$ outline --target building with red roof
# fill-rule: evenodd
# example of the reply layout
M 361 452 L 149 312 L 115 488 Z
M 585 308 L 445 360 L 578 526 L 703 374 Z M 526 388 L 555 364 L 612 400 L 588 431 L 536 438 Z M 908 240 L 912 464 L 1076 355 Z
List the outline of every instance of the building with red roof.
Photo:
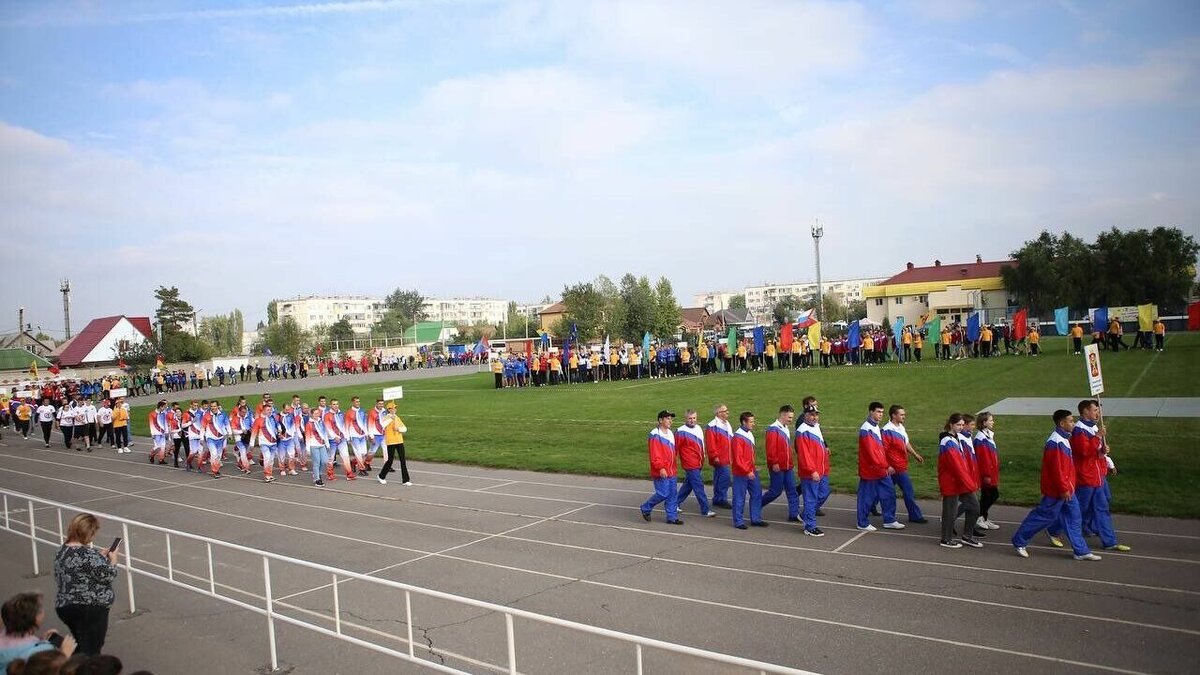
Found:
M 83 330 L 55 349 L 52 355 L 60 367 L 75 367 L 85 365 L 114 362 L 118 360 L 118 353 L 147 340 L 153 339 L 153 330 L 149 317 L 127 317 L 122 315 L 93 319 Z
M 977 255 L 975 262 L 944 264 L 937 259 L 932 266 L 917 267 L 910 261 L 905 270 L 875 285 L 864 289 L 868 319 L 884 325 L 891 325 L 901 316 L 907 324 L 919 325 L 924 317 L 930 318 L 934 315 L 941 315 L 944 320 L 961 321 L 973 310 L 984 310 L 984 321 L 990 323 L 1006 317 L 1009 300 L 1001 275 L 1001 267 L 1018 265 L 1016 260 L 985 261 Z

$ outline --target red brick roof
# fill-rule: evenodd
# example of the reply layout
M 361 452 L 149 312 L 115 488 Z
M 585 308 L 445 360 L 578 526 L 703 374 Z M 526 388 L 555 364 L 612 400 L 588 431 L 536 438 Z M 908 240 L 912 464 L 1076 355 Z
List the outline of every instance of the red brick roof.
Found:
M 119 322 L 123 318 L 127 319 L 132 325 L 148 339 L 152 339 L 152 328 L 148 317 L 126 317 L 121 315 L 93 319 L 84 329 L 61 347 L 61 351 L 57 354 L 59 366 L 79 366 L 83 360 Z
M 538 312 L 539 315 L 550 314 L 558 314 L 565 313 L 566 309 L 566 305 L 562 301 L 556 302 L 544 308 Z
M 879 285 L 891 285 L 984 278 L 996 277 L 1000 276 L 1000 267 L 1005 266 L 1017 267 L 1016 260 L 1002 260 L 965 263 L 944 263 L 939 266 L 914 267 L 907 269 L 892 277 L 880 283 Z

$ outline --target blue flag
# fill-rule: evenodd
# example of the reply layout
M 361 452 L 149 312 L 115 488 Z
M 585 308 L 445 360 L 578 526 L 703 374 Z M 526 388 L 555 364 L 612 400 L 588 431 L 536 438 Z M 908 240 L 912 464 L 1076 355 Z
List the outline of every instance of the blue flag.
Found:
M 765 341 L 764 330 L 762 326 L 758 326 L 754 328 L 753 334 L 755 353 L 762 355 L 765 351 Z
M 1056 330 L 1059 335 L 1067 335 L 1069 331 L 1068 306 L 1054 309 L 1054 318 Z
M 1099 332 L 1103 333 L 1107 331 L 1109 320 L 1107 307 L 1103 307 L 1094 309 L 1093 320 L 1093 332 Z
M 849 325 L 848 340 L 849 348 L 854 349 L 859 348 L 862 344 L 860 323 L 857 319 Z
M 979 312 L 973 312 L 968 319 L 967 324 L 967 338 L 968 342 L 975 342 L 979 341 L 981 333 L 980 318 Z
M 273 354 L 270 348 L 268 347 L 264 347 L 264 355 L 269 357 L 273 356 Z
M 643 335 L 642 346 L 642 360 L 643 364 L 649 364 L 650 338 L 650 334 L 647 330 Z
M 572 322 L 569 335 L 569 341 L 573 344 L 577 343 L 578 339 L 578 334 L 576 322 Z
M 902 335 L 904 328 L 904 318 L 898 316 L 893 326 L 893 339 L 895 347 L 895 353 L 899 362 L 903 362 L 904 358 L 902 344 Z

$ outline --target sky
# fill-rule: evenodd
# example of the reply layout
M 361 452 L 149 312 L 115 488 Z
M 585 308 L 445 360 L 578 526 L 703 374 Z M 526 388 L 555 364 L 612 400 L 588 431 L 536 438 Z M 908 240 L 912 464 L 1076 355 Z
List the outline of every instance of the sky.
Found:
M 889 276 L 914 263 L 1003 259 L 1044 228 L 1089 238 L 1107 228 L 1174 226 L 1198 237 L 1200 150 L 1200 2 L 898 0 L 877 2 L 473 0 L 275 2 L 74 0 L 0 3 L 0 264 L 9 278 L 0 331 L 16 329 L 18 304 L 31 324 L 62 338 L 60 278 L 71 278 L 73 330 L 102 315 L 151 315 L 157 285 L 176 286 L 203 316 L 241 309 L 252 326 L 272 298 L 331 293 L 382 295 L 397 287 L 418 289 L 427 296 L 484 296 L 533 302 L 601 274 L 667 276 L 685 307 L 696 292 L 814 279 L 811 224 L 822 223 L 822 277 Z

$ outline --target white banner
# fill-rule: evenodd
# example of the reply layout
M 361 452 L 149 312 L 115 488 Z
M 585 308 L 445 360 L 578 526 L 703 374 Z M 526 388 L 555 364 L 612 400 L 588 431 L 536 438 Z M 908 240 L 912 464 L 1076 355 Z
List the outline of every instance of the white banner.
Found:
M 403 386 L 396 386 L 383 389 L 382 394 L 382 398 L 386 401 L 394 400 L 403 398 Z
M 34 392 L 31 390 L 23 390 L 14 392 L 14 397 L 22 399 L 31 398 L 35 396 Z
M 1099 346 L 1095 344 L 1089 344 L 1084 347 L 1085 367 L 1091 395 L 1095 396 L 1101 394 L 1104 389 L 1100 360 Z
M 1139 317 L 1137 306 L 1118 306 L 1116 307 L 1108 307 L 1108 313 L 1109 321 L 1115 319 L 1122 323 L 1136 323 Z M 1088 313 L 1089 321 L 1094 322 L 1095 311 L 1099 308 L 1089 308 Z M 1103 329 L 1107 331 L 1107 325 Z
M 127 396 L 127 388 L 114 388 L 116 389 L 111 389 L 109 393 L 110 397 L 114 399 L 119 397 L 123 397 Z

